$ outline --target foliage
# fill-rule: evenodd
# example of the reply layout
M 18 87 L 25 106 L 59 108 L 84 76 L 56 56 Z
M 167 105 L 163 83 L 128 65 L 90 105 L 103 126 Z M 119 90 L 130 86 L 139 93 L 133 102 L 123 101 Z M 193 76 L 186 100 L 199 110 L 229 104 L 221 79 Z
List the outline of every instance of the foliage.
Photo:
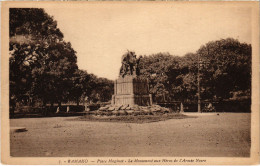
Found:
M 179 61 L 175 62 L 175 63 L 168 67 L 167 78 L 169 90 L 171 98 L 171 100 L 175 100 L 186 101 L 193 100 L 196 98 L 197 88 L 197 68 L 196 61 L 197 57 L 195 54 L 189 53 L 183 57 L 179 58 Z
M 93 77 L 92 82 L 92 86 L 89 97 L 89 101 L 92 102 L 106 102 L 111 100 L 114 89 L 113 81 L 109 80 L 105 78 L 101 78 Z
M 9 45 L 10 60 L 9 58 L 10 70 L 10 103 L 21 102 L 27 105 L 29 100 L 32 105 L 34 101 L 39 100 L 43 102 L 43 104 L 50 103 L 58 103 L 70 101 L 74 101 L 78 103 L 86 95 L 91 96 L 94 90 L 100 96 L 97 100 L 107 101 L 108 96 L 113 90 L 113 86 L 111 86 L 111 81 L 97 77 L 86 72 L 78 69 L 77 62 L 76 52 L 72 47 L 70 42 L 64 41 L 62 32 L 57 27 L 57 22 L 42 9 L 34 8 L 10 8 L 10 31 L 9 36 L 10 38 Z
M 15 99 L 20 100 L 24 98 L 21 96 L 30 96 L 33 98 L 40 98 L 44 103 L 48 102 L 62 102 L 67 96 L 70 83 L 70 78 L 77 69 L 77 60 L 76 53 L 72 48 L 70 43 L 63 40 L 63 35 L 57 27 L 56 21 L 45 13 L 43 9 L 19 8 L 20 9 L 12 8 L 10 10 L 10 50 L 10 92 L 11 96 L 16 96 Z
M 157 53 L 159 54 L 155 54 L 148 56 L 144 55 L 143 58 L 141 58 L 139 66 L 140 68 L 141 77 L 143 77 L 148 78 L 149 82 L 149 90 L 152 95 L 154 101 L 156 98 L 159 98 L 164 99 L 169 94 L 169 90 L 167 82 L 167 74 L 169 66 L 170 66 L 177 61 L 178 57 L 171 56 L 169 53 Z
M 248 91 L 248 95 L 250 96 L 251 84 L 251 46 L 245 43 L 241 43 L 237 40 L 229 38 L 227 39 L 223 39 L 218 41 L 210 42 L 200 48 L 197 52 L 201 59 L 201 61 L 206 62 L 206 65 L 201 69 L 202 86 L 204 90 L 202 94 L 204 98 L 212 98 L 227 99 L 232 97 L 234 92 L 241 91 Z
M 111 100 L 114 89 L 113 81 L 109 80 L 105 78 L 99 78 L 93 74 L 88 74 L 87 71 L 79 70 L 79 75 L 77 79 L 79 79 L 77 83 L 77 80 L 74 81 L 74 85 L 72 89 L 78 89 L 72 95 L 75 99 L 75 97 L 79 97 L 77 101 L 81 101 L 82 103 L 86 96 L 88 97 L 88 101 L 86 101 L 91 103 L 102 102 L 106 102 Z
M 199 73 L 201 92 L 201 96 L 203 100 L 219 100 L 228 99 L 238 95 L 249 98 L 251 95 L 251 46 L 245 43 L 241 43 L 237 40 L 229 38 L 216 41 L 208 42 L 207 44 L 202 46 L 196 53 L 189 53 L 182 57 L 174 56 L 167 53 L 161 53 L 148 56 L 144 56 L 140 63 L 141 71 L 141 76 L 150 79 L 150 91 L 153 95 L 153 99 L 155 102 L 174 101 L 196 101 L 198 93 L 198 63 L 199 65 Z

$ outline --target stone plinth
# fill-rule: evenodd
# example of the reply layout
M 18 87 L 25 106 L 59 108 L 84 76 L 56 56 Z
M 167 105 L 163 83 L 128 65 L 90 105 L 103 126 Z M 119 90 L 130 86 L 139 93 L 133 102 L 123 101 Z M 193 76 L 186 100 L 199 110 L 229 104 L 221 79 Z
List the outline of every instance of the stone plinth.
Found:
M 148 83 L 147 79 L 142 79 L 139 77 L 134 76 L 130 75 L 131 76 L 128 75 L 124 77 L 120 77 L 115 81 L 114 86 L 114 94 L 112 97 L 112 105 L 118 106 L 122 105 L 126 105 L 128 104 L 130 106 L 136 105 L 143 106 L 148 106 L 152 105 L 152 98 L 150 94 L 149 95 L 149 90 Z

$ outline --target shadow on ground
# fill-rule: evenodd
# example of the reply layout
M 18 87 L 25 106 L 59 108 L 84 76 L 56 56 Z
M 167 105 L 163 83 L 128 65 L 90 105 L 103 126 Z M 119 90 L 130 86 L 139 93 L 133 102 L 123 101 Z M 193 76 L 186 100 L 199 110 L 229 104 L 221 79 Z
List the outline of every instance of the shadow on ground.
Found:
M 105 122 L 113 122 L 132 123 L 149 123 L 161 121 L 165 121 L 171 119 L 175 119 L 194 118 L 198 118 L 195 116 L 189 116 L 178 113 L 169 113 L 171 114 L 155 115 L 139 115 L 135 116 L 131 115 L 111 116 L 102 116 L 90 115 L 86 115 L 72 120 L 86 121 L 90 121 Z

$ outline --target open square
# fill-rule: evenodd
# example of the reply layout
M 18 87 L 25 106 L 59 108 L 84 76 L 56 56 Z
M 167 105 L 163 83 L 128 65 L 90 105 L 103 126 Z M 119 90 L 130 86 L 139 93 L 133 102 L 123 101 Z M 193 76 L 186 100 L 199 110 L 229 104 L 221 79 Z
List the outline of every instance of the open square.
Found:
M 73 120 L 77 117 L 63 117 L 41 118 L 19 119 L 11 119 L 11 127 L 19 126 L 23 126 L 27 128 L 27 132 L 11 133 L 11 156 L 20 157 L 46 157 L 50 156 L 55 157 L 98 157 L 137 157 L 160 157 L 164 156 L 169 157 L 180 157 L 184 156 L 189 157 L 250 157 L 250 113 L 222 113 L 216 114 L 206 113 L 197 115 L 192 114 L 191 118 L 179 119 L 172 119 L 164 121 L 138 124 L 134 123 L 112 122 L 95 122 L 81 121 Z

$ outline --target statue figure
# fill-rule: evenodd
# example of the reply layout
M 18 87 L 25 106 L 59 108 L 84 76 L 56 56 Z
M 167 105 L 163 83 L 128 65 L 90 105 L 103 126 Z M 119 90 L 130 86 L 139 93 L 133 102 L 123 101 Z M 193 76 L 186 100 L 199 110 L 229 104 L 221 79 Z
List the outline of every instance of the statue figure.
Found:
M 140 66 L 140 61 L 142 57 L 141 55 L 137 60 L 136 63 L 136 75 L 140 75 L 140 67 L 139 64 Z
M 137 59 L 136 56 L 135 52 L 128 51 L 127 53 L 122 56 L 122 65 L 120 69 L 120 74 L 118 74 L 122 77 L 124 77 L 126 75 L 133 75 L 135 76 L 140 74 L 139 65 L 140 59 L 141 57 Z

